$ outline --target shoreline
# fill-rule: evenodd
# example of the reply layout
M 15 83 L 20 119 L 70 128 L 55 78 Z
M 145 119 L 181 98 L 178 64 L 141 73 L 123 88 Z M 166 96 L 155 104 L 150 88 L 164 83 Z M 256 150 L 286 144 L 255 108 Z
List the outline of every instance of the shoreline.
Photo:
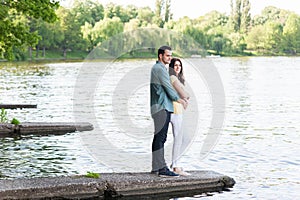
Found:
M 102 60 L 113 60 L 117 58 L 113 58 L 115 57 L 97 58 L 93 59 L 93 58 L 88 59 L 88 54 L 77 57 L 73 57 L 65 58 L 61 57 L 51 58 L 37 58 L 21 60 L 10 60 L 0 59 L 0 63 L 20 63 L 24 62 L 29 63 L 44 63 L 63 62 L 82 62 L 86 60 L 87 61 Z M 300 54 L 292 55 L 293 54 L 280 55 L 268 54 L 264 55 L 250 54 L 230 54 L 226 55 L 222 54 L 217 54 L 209 52 L 204 56 L 199 55 L 197 58 L 209 58 L 236 57 L 287 57 L 299 57 L 300 55 Z M 135 56 L 128 56 L 118 57 L 117 59 L 120 60 L 142 59 L 156 59 L 155 55 L 151 54 L 147 55 Z M 175 52 L 174 56 L 178 57 L 187 58 L 193 58 L 194 54 L 189 57 L 182 56 L 178 55 L 177 56 Z

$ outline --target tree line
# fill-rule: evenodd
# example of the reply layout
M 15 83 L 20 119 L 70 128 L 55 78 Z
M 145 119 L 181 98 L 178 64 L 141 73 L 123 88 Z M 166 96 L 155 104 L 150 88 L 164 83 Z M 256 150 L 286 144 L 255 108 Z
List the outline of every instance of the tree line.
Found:
M 249 0 L 231 0 L 231 11 L 229 15 L 216 11 L 212 11 L 195 19 L 184 17 L 174 21 L 171 9 L 171 0 L 156 0 L 154 10 L 148 7 L 122 6 L 111 3 L 105 5 L 91 0 L 75 1 L 71 8 L 61 7 L 59 3 L 51 0 L 36 1 L 32 0 L 2 0 L 0 10 L 0 59 L 15 60 L 25 60 L 29 58 L 44 58 L 48 52 L 54 51 L 60 52 L 64 58 L 71 51 L 90 52 L 113 36 L 142 28 L 158 28 L 175 31 L 190 37 L 210 53 L 225 55 L 297 55 L 300 49 L 300 16 L 294 12 L 270 6 L 265 8 L 260 15 L 251 16 L 251 5 Z M 148 39 L 142 34 L 137 34 L 134 39 L 141 42 Z M 158 46 L 160 44 L 151 44 Z

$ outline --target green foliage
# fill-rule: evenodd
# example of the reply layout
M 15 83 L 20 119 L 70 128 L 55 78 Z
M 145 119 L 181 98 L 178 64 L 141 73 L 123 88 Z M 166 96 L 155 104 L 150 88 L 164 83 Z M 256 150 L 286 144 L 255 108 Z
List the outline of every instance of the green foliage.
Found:
M 9 120 L 8 119 L 7 111 L 3 108 L 2 107 L 0 114 L 0 123 L 8 123 Z M 15 118 L 14 118 L 11 120 L 11 124 L 17 125 L 20 124 L 20 121 Z
M 104 17 L 104 9 L 103 5 L 90 0 L 85 0 L 83 1 L 75 1 L 74 4 L 73 9 L 70 11 L 74 20 L 74 22 L 78 22 L 78 24 L 82 25 L 86 23 L 87 22 L 93 25 L 98 21 L 103 19 Z
M 231 12 L 230 21 L 231 25 L 230 27 L 236 32 L 240 32 L 245 33 L 247 32 L 249 27 L 250 27 L 251 16 L 250 15 L 250 9 L 251 9 L 249 0 L 235 0 L 235 2 L 232 1 L 234 0 L 231 0 Z
M 250 12 L 250 8 L 251 9 L 249 0 L 244 0 L 242 4 L 241 18 L 240 21 L 241 21 L 240 26 L 240 31 L 243 33 L 247 33 L 249 29 L 251 20 Z
M 171 1 L 169 0 L 156 0 L 155 6 L 155 10 L 154 12 L 155 14 L 153 19 L 153 23 L 157 25 L 157 26 L 161 28 L 164 27 L 164 24 L 169 21 L 172 17 L 171 10 L 170 12 L 171 5 Z
M 0 118 L 0 122 L 3 123 L 7 123 L 8 121 L 7 115 L 7 111 L 3 108 L 1 109 Z
M 14 117 L 11 121 L 11 124 L 18 125 L 20 124 L 20 121 L 15 118 Z
M 153 11 L 148 7 L 144 7 L 146 8 L 140 8 L 138 11 L 137 19 L 139 20 L 141 24 L 139 25 L 142 27 L 144 27 L 148 25 L 149 24 L 151 24 L 153 19 L 155 15 Z
M 178 20 L 172 20 L 171 5 L 171 0 L 155 0 L 155 10 L 148 7 L 138 8 L 134 6 L 122 6 L 110 3 L 105 6 L 96 1 L 90 0 L 82 1 L 76 0 L 71 8 L 58 7 L 58 2 L 47 0 L 40 1 L 26 0 L 15 1 L 11 0 L 6 0 L 0 3 L 0 58 L 15 60 L 60 58 L 67 59 L 73 56 L 75 52 L 83 52 L 78 57 L 83 58 L 97 46 L 118 35 L 144 28 L 162 28 L 177 32 L 190 37 L 202 47 L 213 52 L 227 55 L 242 54 L 246 52 L 253 51 L 268 55 L 297 55 L 300 49 L 299 38 L 299 16 L 289 11 L 273 7 L 266 7 L 261 14 L 251 19 L 249 0 L 231 0 L 231 15 L 214 11 L 208 13 L 196 19 L 191 19 L 184 17 Z M 168 38 L 163 41 L 159 40 L 148 44 L 148 39 L 157 37 L 156 33 L 152 32 L 135 34 L 135 41 L 127 42 L 128 49 L 134 48 L 134 43 L 148 47 L 159 46 L 158 42 L 163 43 L 169 42 Z M 112 55 L 117 55 L 124 42 L 119 40 L 108 45 L 107 51 L 101 53 Z M 139 51 L 131 51 L 125 57 L 140 55 Z M 179 42 L 173 48 L 181 46 L 180 39 L 176 38 Z
M 246 38 L 246 42 L 248 46 L 247 47 L 252 50 L 256 50 L 263 49 L 264 47 L 264 43 L 266 40 L 265 36 L 264 38 L 264 33 L 265 29 L 264 25 L 258 25 L 254 27 L 253 27 L 249 33 Z
M 59 5 L 58 1 L 46 0 L 37 1 L 29 0 L 17 0 L 19 1 L 11 0 L 5 0 L 1 2 L 3 6 L 7 6 L 11 9 L 15 9 L 18 13 L 21 13 L 25 15 L 25 16 L 32 17 L 36 19 L 40 18 L 45 21 L 49 22 L 53 22 L 58 18 L 55 14 L 55 8 L 56 10 L 59 6 Z
M 284 43 L 284 51 L 293 54 L 295 54 L 300 51 L 300 17 L 295 14 L 291 14 L 288 18 L 285 25 L 283 29 Z
M 41 19 L 48 22 L 54 22 L 57 18 L 54 10 L 58 8 L 59 4 L 58 2 L 49 0 L 38 1 L 30 0 L 21 0 L 17 1 L 13 0 L 3 0 L 0 4 L 1 4 L 0 11 L 0 28 L 1 32 L 0 37 L 0 57 L 2 57 L 11 60 L 14 58 L 13 51 L 13 47 L 23 48 L 25 46 L 34 46 L 38 41 L 39 37 L 37 32 L 30 29 L 30 27 L 28 24 L 30 19 Z
M 90 178 L 100 178 L 100 174 L 98 173 L 88 171 L 86 175 L 85 176 L 85 177 Z

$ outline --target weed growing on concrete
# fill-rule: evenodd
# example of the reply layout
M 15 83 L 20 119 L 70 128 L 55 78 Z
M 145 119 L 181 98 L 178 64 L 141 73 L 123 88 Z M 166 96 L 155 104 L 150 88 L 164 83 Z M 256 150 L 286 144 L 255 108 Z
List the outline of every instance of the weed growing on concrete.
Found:
M 100 174 L 98 173 L 88 171 L 86 175 L 85 176 L 85 177 L 92 178 L 100 178 Z

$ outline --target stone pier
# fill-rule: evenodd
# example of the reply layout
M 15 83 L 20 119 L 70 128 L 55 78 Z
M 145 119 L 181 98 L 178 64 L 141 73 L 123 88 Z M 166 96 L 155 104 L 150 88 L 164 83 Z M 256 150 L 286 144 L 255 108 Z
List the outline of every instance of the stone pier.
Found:
M 88 178 L 84 176 L 78 176 L 43 178 L 19 179 L 9 180 L 0 180 L 0 199 L 85 199 L 157 199 L 166 199 L 178 197 L 184 197 L 191 196 L 208 192 L 215 192 L 228 191 L 228 188 L 232 188 L 235 183 L 234 179 L 225 175 L 212 171 L 188 171 L 193 175 L 185 177 L 184 176 L 167 178 L 158 177 L 156 174 L 146 173 L 101 173 L 99 178 Z

